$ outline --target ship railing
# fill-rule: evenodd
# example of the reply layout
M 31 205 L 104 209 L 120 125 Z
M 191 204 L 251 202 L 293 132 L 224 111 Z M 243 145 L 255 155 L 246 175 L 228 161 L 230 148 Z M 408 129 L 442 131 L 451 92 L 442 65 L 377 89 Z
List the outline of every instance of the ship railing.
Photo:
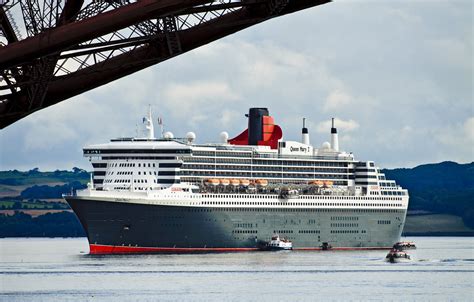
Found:
M 277 158 L 298 159 L 307 159 L 328 160 L 346 160 L 353 161 L 353 157 L 347 156 L 321 156 L 301 155 L 291 155 L 271 154 L 253 154 L 253 158 Z
M 280 195 L 282 191 L 287 190 L 292 191 L 296 191 L 298 196 L 364 196 L 354 192 L 346 190 L 331 190 L 327 189 L 311 190 L 304 190 L 296 188 L 291 188 L 278 190 L 270 189 L 267 190 L 263 189 L 259 189 L 251 190 L 243 188 L 237 189 L 216 188 L 208 187 L 201 188 L 199 193 L 204 194 L 214 194 L 233 195 L 237 194 L 242 195 Z

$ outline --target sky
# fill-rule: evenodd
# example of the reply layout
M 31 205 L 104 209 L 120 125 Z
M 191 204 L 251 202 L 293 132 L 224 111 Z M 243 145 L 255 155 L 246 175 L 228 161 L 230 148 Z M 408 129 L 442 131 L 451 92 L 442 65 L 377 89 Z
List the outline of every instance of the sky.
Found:
M 330 139 L 330 118 L 335 117 L 340 139 L 340 149 L 354 153 L 357 160 L 373 160 L 382 168 L 410 167 L 449 160 L 462 163 L 474 161 L 473 34 L 473 4 L 471 0 L 437 1 L 340 0 L 262 23 L 182 55 L 35 113 L 0 131 L 0 170 L 16 169 L 27 170 L 37 167 L 44 171 L 77 167 L 91 170 L 90 164 L 82 155 L 82 148 L 88 144 L 107 142 L 111 138 L 135 135 L 150 104 L 156 118 L 163 117 L 165 130 L 173 132 L 176 137 L 182 137 L 189 131 L 195 132 L 199 143 L 217 142 L 221 131 L 227 131 L 232 138 L 247 127 L 245 115 L 250 107 L 268 107 L 271 114 L 282 128 L 285 140 L 301 140 L 302 117 L 306 118 L 312 144 L 317 147 Z

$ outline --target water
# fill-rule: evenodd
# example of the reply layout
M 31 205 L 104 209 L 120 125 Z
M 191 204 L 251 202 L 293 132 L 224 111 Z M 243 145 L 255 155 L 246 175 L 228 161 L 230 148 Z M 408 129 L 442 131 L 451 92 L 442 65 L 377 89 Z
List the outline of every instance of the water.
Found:
M 211 254 L 107 256 L 89 256 L 87 239 L 0 239 L 0 301 L 181 301 L 185 300 L 198 301 L 221 300 L 234 301 L 282 301 L 349 300 L 468 301 L 474 301 L 474 238 L 436 237 L 405 238 L 415 241 L 419 249 L 409 252 L 417 257 L 410 263 L 390 264 L 383 261 L 387 251 L 322 251 L 258 252 Z

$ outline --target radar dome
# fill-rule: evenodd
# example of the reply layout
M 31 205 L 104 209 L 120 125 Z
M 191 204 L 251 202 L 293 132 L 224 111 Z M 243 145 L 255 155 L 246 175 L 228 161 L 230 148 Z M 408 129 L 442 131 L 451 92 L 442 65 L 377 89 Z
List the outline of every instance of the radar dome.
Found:
M 187 133 L 186 134 L 186 138 L 188 142 L 189 143 L 193 143 L 196 137 L 196 134 L 193 132 L 189 132 Z
M 322 149 L 330 149 L 331 146 L 329 142 L 324 142 L 322 145 Z
M 173 133 L 168 131 L 169 132 L 165 132 L 163 135 L 165 139 L 173 139 L 174 137 Z
M 220 133 L 220 138 L 222 143 L 227 143 L 229 138 L 229 134 L 226 132 L 224 131 Z

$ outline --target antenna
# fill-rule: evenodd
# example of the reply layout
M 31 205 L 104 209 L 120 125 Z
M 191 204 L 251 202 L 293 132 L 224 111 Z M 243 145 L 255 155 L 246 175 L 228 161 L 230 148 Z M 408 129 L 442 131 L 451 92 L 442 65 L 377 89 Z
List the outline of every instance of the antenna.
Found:
M 160 127 L 161 133 L 161 138 L 163 138 L 164 134 L 164 130 L 163 119 L 160 117 L 158 117 L 158 123 Z
M 303 118 L 303 128 L 307 128 L 305 126 L 305 122 L 306 118 Z
M 332 128 L 335 128 L 334 124 L 334 120 L 336 119 L 332 118 Z

